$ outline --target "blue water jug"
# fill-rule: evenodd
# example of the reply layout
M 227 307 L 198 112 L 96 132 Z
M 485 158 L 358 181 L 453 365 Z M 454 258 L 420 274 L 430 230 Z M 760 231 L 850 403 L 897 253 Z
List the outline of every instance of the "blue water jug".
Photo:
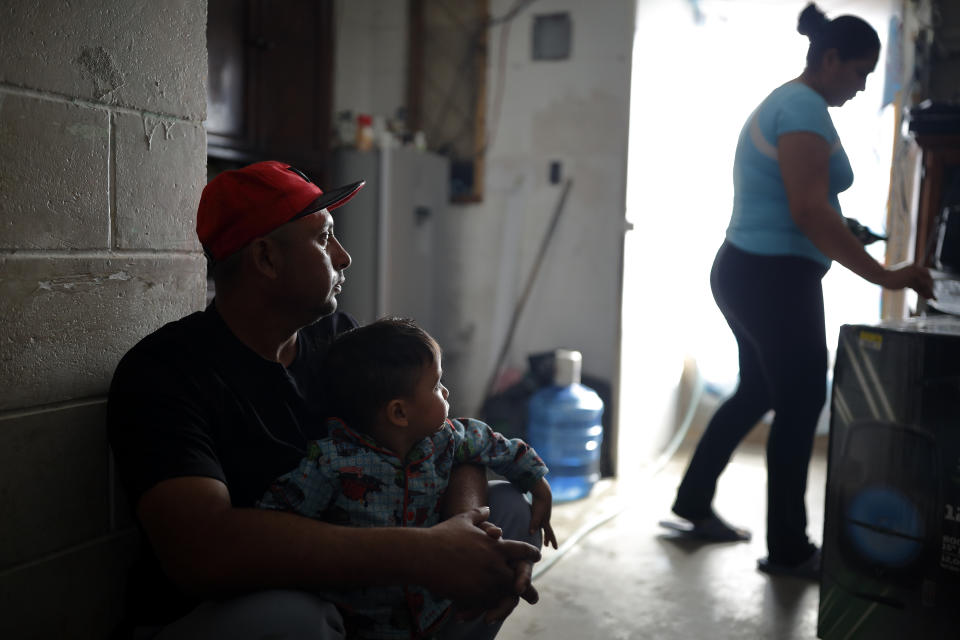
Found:
M 602 401 L 595 391 L 580 384 L 580 377 L 582 356 L 578 351 L 556 350 L 555 355 L 555 367 L 554 384 L 537 391 L 529 400 L 527 440 L 543 459 L 548 468 L 547 480 L 550 484 L 555 502 L 563 502 L 586 497 L 600 476 L 600 457 L 603 434 L 602 419 L 604 407 Z

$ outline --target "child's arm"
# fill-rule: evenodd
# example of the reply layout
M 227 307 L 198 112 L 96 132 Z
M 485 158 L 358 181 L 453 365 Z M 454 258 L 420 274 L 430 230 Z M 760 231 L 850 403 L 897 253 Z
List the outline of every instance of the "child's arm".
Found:
M 257 503 L 258 508 L 293 512 L 312 518 L 319 518 L 327 508 L 334 491 L 336 479 L 331 476 L 329 465 L 324 463 L 323 449 L 319 441 L 311 441 L 308 445 L 308 452 L 306 457 L 302 459 L 298 467 L 273 481 L 264 495 Z
M 542 529 L 543 533 L 543 542 L 545 546 L 552 545 L 554 549 L 558 548 L 557 539 L 550 523 L 552 508 L 552 492 L 546 478 L 541 478 L 531 490 L 532 501 L 531 510 L 530 534 Z
M 523 491 L 530 491 L 533 498 L 531 521 L 531 533 L 543 529 L 544 543 L 557 547 L 555 535 L 549 523 L 552 507 L 552 495 L 549 485 L 544 477 L 547 472 L 544 462 L 530 446 L 521 439 L 508 439 L 481 421 L 467 418 L 451 420 L 455 462 L 481 464 L 503 476 Z
M 530 491 L 533 487 L 546 473 L 547 469 L 543 461 L 531 447 L 521 439 L 508 439 L 481 421 L 469 418 L 451 419 L 454 459 L 455 463 L 469 463 L 483 465 L 503 476 L 523 491 Z

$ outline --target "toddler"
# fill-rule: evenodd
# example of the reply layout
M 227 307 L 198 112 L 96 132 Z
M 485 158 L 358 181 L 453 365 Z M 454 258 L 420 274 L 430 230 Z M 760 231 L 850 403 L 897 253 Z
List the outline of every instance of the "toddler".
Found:
M 339 525 L 364 527 L 385 526 L 428 527 L 440 522 L 440 503 L 455 464 L 483 464 L 532 496 L 531 531 L 542 531 L 544 543 L 558 546 L 550 524 L 552 498 L 544 463 L 530 446 L 519 439 L 507 439 L 477 419 L 447 419 L 449 392 L 441 382 L 441 350 L 435 340 L 411 320 L 388 318 L 344 333 L 333 342 L 325 361 L 324 388 L 329 391 L 331 414 L 326 437 L 309 443 L 307 454 L 298 468 L 277 479 L 259 502 L 259 507 L 289 511 Z M 351 636 L 375 638 L 422 637 L 438 627 L 450 613 L 450 603 L 413 584 L 406 586 L 352 589 L 329 595 L 342 611 Z M 499 535 L 496 527 L 486 527 L 489 535 Z

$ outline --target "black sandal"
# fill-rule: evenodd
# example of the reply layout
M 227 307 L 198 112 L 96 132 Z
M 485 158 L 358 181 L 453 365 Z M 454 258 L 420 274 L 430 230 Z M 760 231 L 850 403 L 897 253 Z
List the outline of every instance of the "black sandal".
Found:
M 808 559 L 796 565 L 787 565 L 770 562 L 768 557 L 759 559 L 757 565 L 758 570 L 773 576 L 779 576 L 792 577 L 819 582 L 821 571 L 821 552 L 820 548 L 816 548 Z
M 718 515 L 714 514 L 706 518 L 693 520 L 677 521 L 666 520 L 658 522 L 660 526 L 677 532 L 686 537 L 707 542 L 732 542 L 749 541 L 753 535 L 749 530 L 733 526 L 725 522 Z

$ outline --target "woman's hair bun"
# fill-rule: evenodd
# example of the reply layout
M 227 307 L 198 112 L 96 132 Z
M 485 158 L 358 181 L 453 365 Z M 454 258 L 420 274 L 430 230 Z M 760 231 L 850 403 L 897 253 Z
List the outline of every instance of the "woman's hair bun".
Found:
M 815 3 L 812 2 L 799 14 L 797 30 L 800 34 L 804 35 L 812 39 L 829 21 L 824 13 L 817 7 Z

